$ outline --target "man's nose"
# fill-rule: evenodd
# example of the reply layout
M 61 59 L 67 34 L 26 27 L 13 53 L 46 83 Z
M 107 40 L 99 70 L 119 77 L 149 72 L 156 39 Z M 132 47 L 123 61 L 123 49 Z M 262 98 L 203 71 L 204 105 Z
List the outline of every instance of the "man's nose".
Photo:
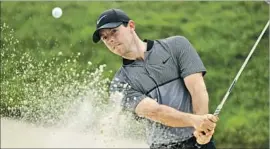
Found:
M 110 41 L 111 45 L 114 41 L 114 37 L 111 36 L 109 39 L 109 43 Z

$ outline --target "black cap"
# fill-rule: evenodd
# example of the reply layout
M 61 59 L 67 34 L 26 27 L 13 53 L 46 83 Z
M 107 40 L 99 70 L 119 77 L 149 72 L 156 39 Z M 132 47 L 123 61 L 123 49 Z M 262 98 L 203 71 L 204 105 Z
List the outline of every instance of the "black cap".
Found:
M 123 23 L 125 22 L 127 23 L 130 19 L 125 12 L 119 9 L 110 9 L 105 11 L 99 16 L 99 17 L 96 24 L 96 29 L 94 33 L 93 34 L 93 42 L 97 43 L 100 39 L 99 30 L 102 29 L 106 29 L 115 28 L 119 26 Z

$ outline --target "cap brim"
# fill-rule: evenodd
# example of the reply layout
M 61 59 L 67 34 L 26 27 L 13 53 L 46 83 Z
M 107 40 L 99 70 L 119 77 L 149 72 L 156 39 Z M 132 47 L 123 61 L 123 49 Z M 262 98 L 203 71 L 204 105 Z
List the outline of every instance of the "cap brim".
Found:
M 99 31 L 102 29 L 108 29 L 115 28 L 121 25 L 123 23 L 121 22 L 112 22 L 114 23 L 109 23 L 105 24 L 97 29 L 96 30 L 93 34 L 93 38 L 92 36 L 93 42 L 97 43 L 100 39 Z

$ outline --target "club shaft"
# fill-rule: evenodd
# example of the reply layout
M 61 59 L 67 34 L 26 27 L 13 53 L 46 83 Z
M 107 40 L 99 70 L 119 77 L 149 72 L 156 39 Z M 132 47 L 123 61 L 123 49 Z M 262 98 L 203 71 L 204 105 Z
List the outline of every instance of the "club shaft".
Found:
M 254 45 L 246 59 L 236 76 L 233 81 L 226 93 L 221 102 L 218 106 L 214 113 L 214 115 L 218 116 L 223 106 L 229 95 L 236 83 L 242 72 L 247 64 L 249 60 L 256 48 L 262 37 L 269 25 L 269 19 L 265 26 L 257 40 Z

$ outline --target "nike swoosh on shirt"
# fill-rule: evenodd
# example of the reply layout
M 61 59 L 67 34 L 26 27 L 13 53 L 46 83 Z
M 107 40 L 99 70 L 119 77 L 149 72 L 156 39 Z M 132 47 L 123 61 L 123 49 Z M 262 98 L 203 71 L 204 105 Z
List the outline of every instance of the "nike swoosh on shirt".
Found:
M 161 62 L 163 63 L 164 64 L 171 58 L 169 57 Z

